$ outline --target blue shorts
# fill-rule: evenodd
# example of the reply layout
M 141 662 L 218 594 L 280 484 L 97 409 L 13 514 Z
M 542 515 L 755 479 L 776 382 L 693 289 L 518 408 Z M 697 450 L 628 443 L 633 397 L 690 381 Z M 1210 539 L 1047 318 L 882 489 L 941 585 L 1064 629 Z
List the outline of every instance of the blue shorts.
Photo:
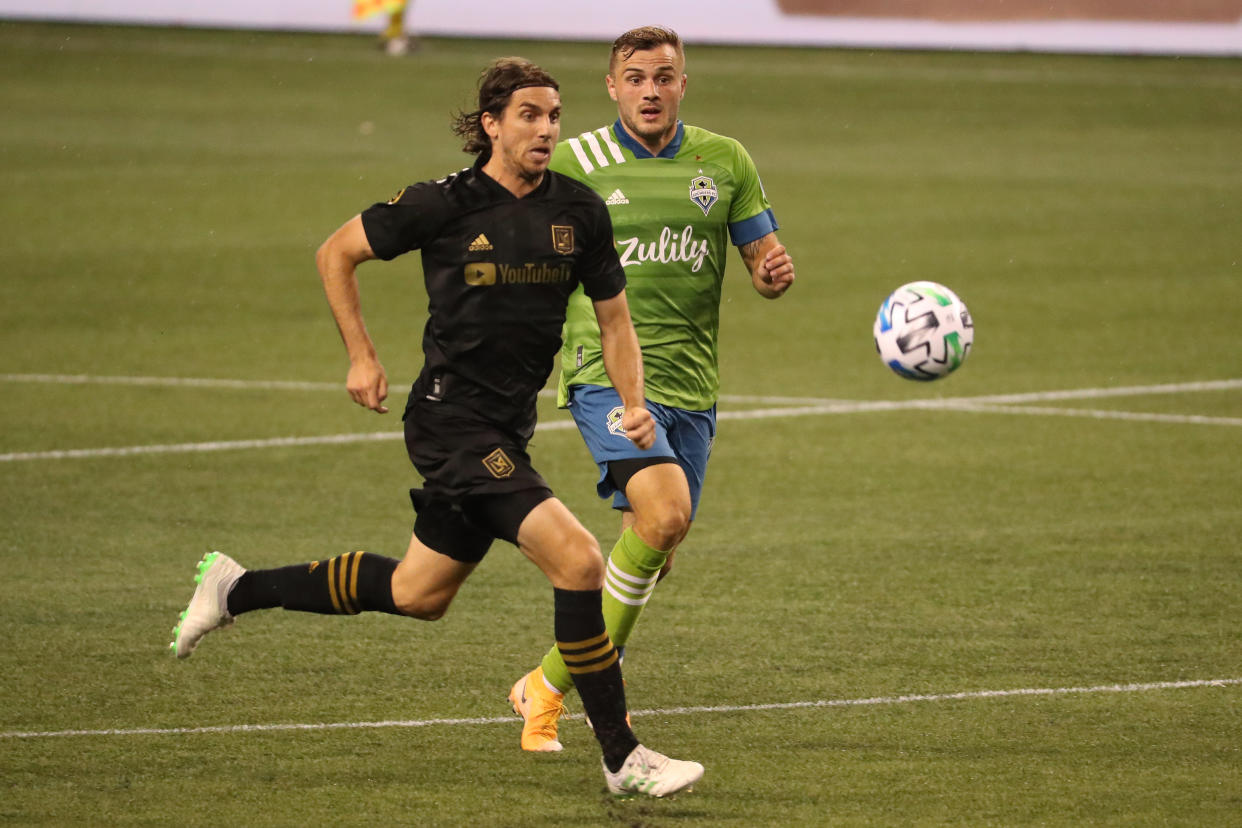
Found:
M 630 506 L 624 492 L 616 488 L 608 474 L 608 463 L 616 460 L 640 458 L 674 458 L 684 470 L 689 485 L 693 520 L 700 500 L 707 463 L 716 434 L 716 407 L 703 411 L 692 411 L 648 401 L 647 406 L 656 423 L 656 441 L 650 449 L 640 450 L 621 431 L 621 417 L 624 409 L 619 395 L 614 388 L 590 385 L 574 385 L 569 387 L 569 409 L 588 448 L 600 471 L 597 490 L 601 498 L 612 497 L 614 509 L 625 509 Z

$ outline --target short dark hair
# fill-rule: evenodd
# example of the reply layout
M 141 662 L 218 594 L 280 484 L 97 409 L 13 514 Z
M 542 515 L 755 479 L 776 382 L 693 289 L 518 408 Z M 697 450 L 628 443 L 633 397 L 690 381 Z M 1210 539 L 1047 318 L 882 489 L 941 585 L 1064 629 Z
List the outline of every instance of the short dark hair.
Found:
M 622 60 L 628 59 L 637 51 L 647 51 L 662 45 L 672 45 L 680 59 L 684 60 L 684 44 L 678 34 L 670 28 L 661 26 L 644 26 L 627 31 L 618 37 L 612 45 L 609 64 L 610 69 L 619 56 Z
M 559 84 L 550 74 L 532 62 L 520 57 L 503 57 L 492 62 L 480 75 L 478 86 L 478 107 L 472 112 L 458 112 L 453 121 L 453 132 L 464 139 L 463 152 L 482 156 L 485 160 L 491 154 L 491 141 L 482 126 L 481 119 L 485 112 L 499 119 L 515 91 L 530 87 L 549 87 L 559 91 Z

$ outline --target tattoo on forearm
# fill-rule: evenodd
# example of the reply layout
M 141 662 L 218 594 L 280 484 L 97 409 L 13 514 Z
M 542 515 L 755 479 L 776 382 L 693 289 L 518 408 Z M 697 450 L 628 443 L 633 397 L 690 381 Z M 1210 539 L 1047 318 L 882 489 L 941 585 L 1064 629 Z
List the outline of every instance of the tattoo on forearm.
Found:
M 753 271 L 760 255 L 761 247 L 761 240 L 757 240 L 752 242 L 741 245 L 739 249 L 745 263 Z

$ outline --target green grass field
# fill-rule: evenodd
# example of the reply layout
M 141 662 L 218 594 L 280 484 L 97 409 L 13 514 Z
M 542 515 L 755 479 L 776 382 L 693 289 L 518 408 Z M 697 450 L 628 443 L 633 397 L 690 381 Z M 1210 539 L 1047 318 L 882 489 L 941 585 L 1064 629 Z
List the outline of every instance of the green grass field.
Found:
M 249 616 L 180 663 L 165 648 L 202 553 L 221 548 L 251 567 L 320 559 L 357 548 L 400 556 L 412 522 L 405 490 L 418 482 L 395 435 L 400 421 L 353 407 L 343 390 L 346 361 L 317 282 L 312 251 L 341 221 L 404 186 L 466 165 L 447 126 L 488 59 L 520 52 L 561 79 L 567 136 L 611 121 L 602 45 L 434 41 L 408 60 L 385 59 L 365 37 L 0 24 L 0 218 L 6 230 L 0 297 L 0 821 L 7 824 L 562 826 L 1047 825 L 1242 825 L 1242 195 L 1242 61 L 691 47 L 686 120 L 742 139 L 756 159 L 799 272 L 793 292 L 775 304 L 756 297 L 734 258 L 723 310 L 721 429 L 698 522 L 630 644 L 627 676 L 636 732 L 653 747 L 708 766 L 697 791 L 672 800 L 615 802 L 605 796 L 596 747 L 579 720 L 566 723 L 563 755 L 524 756 L 504 694 L 551 642 L 551 589 L 512 547 L 499 543 L 442 622 L 271 613 Z M 961 372 L 930 386 L 898 380 L 876 360 L 869 330 L 887 291 L 917 277 L 948 283 L 972 308 L 977 348 Z M 362 269 L 364 309 L 400 402 L 417 369 L 425 304 L 417 257 Z M 609 548 L 617 521 L 593 491 L 593 465 L 564 415 L 549 404 L 531 452 L 558 493 Z M 351 434 L 341 443 L 269 441 Z

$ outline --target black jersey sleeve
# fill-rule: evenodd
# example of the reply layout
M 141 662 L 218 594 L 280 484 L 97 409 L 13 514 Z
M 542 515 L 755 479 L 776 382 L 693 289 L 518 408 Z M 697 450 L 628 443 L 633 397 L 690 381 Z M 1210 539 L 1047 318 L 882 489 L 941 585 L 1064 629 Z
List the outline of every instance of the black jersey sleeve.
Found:
M 444 197 L 440 188 L 430 181 L 406 187 L 390 201 L 376 203 L 361 213 L 363 228 L 372 250 L 379 259 L 388 261 L 406 252 L 418 249 L 436 237 L 446 217 Z
M 610 299 L 620 293 L 626 286 L 625 274 L 615 247 L 610 216 L 602 200 L 592 192 L 588 192 L 591 198 L 583 214 L 588 232 L 583 247 L 583 254 L 578 262 L 578 278 L 587 296 L 594 301 Z

